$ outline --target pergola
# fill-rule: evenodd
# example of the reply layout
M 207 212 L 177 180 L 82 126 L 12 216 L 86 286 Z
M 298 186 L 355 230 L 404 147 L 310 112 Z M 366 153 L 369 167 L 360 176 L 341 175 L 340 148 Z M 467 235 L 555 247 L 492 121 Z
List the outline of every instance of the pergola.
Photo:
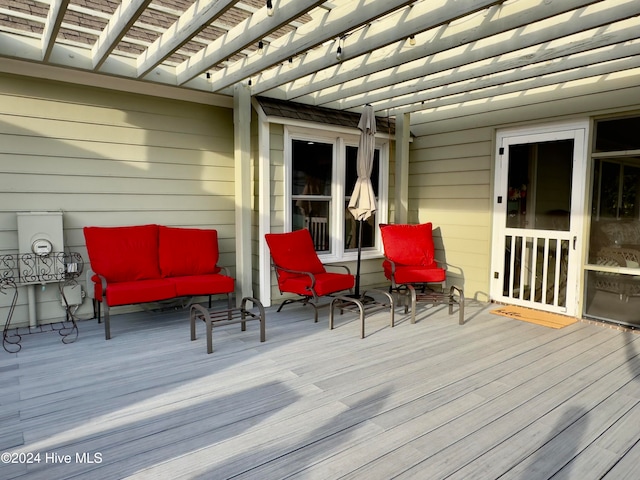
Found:
M 640 3 L 636 0 L 338 0 L 327 1 L 297 0 L 0 0 L 0 70 L 12 73 L 40 75 L 126 90 L 142 88 L 171 96 L 177 88 L 183 95 L 206 94 L 211 103 L 233 94 L 233 87 L 242 84 L 249 88 L 250 94 L 357 112 L 367 103 L 384 116 L 426 113 L 484 102 L 537 89 L 553 89 L 589 79 L 602 79 L 640 67 Z

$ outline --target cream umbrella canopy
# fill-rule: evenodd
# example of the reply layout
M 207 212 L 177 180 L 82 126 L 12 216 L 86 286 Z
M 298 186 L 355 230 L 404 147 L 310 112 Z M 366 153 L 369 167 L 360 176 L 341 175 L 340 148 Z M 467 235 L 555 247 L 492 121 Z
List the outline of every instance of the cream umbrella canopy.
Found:
M 348 206 L 349 211 L 359 223 L 358 234 L 358 246 L 357 269 L 355 283 L 355 295 L 359 297 L 360 272 L 362 241 L 362 223 L 375 213 L 376 209 L 376 204 L 375 193 L 371 181 L 371 177 L 375 148 L 376 120 L 372 105 L 366 105 L 360 119 L 358 127 L 361 131 L 356 161 L 357 179 Z

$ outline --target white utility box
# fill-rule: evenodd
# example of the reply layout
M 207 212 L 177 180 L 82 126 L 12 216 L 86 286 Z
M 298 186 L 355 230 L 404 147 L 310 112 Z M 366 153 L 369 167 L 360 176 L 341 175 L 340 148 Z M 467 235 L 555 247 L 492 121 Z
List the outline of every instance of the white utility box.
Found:
M 17 215 L 18 239 L 19 249 L 19 254 L 34 253 L 38 255 L 45 255 L 51 252 L 64 252 L 63 223 L 62 212 L 19 212 Z M 48 245 L 50 245 L 51 251 L 47 252 Z
M 18 243 L 19 252 L 18 259 L 18 284 L 26 285 L 28 296 L 29 322 L 32 327 L 37 326 L 36 311 L 36 303 L 34 285 L 59 282 L 65 279 L 63 220 L 62 212 L 18 212 L 17 217 Z

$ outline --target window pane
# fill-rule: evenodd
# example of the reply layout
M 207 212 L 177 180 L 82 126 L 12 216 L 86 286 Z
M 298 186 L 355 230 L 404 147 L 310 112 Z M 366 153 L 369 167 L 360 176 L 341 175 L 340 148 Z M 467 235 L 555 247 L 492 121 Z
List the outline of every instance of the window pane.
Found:
M 293 140 L 292 151 L 293 183 L 293 195 L 318 195 L 331 196 L 331 184 L 333 161 L 333 145 L 324 143 L 297 140 Z
M 638 133 L 640 130 L 640 117 L 627 118 L 598 121 L 596 125 L 596 139 L 595 152 L 604 152 L 634 150 L 640 149 L 640 137 Z
M 623 160 L 605 160 L 595 159 L 594 164 L 593 205 L 592 209 L 591 230 L 589 250 L 589 262 L 599 264 L 611 251 L 621 255 L 625 250 L 610 250 L 629 248 L 636 250 L 640 250 L 640 167 L 636 166 L 638 159 L 630 157 Z
M 321 252 L 325 252 L 330 251 L 329 234 L 331 222 L 328 214 L 314 214 L 307 216 L 299 213 L 303 211 L 318 212 L 324 211 L 328 213 L 330 202 L 310 202 L 298 200 L 293 200 L 293 214 L 292 230 L 299 230 L 303 228 L 309 229 L 316 251 Z M 302 207 L 300 203 L 305 203 Z
M 358 248 L 359 223 L 348 210 L 348 201 L 345 204 L 345 244 L 344 246 L 345 250 L 356 249 Z M 377 223 L 375 214 L 362 222 L 362 248 L 375 247 L 375 230 Z
M 508 197 L 506 227 L 511 228 L 520 228 L 569 231 L 570 222 L 573 155 L 573 140 L 554 141 L 513 145 L 509 147 Z
M 333 144 L 296 140 L 292 141 L 292 199 L 293 203 L 292 208 L 293 215 L 292 222 L 292 230 L 298 230 L 304 228 L 309 230 L 314 241 L 316 251 L 330 251 L 329 237 L 330 223 L 329 217 L 331 201 L 331 185 L 333 161 Z
M 354 146 L 346 146 L 346 174 L 345 191 L 347 196 L 350 196 L 354 189 L 357 178 L 357 154 L 358 148 Z M 373 167 L 371 177 L 373 187 L 376 198 L 379 196 L 379 160 L 380 152 L 377 148 L 374 153 Z
M 639 197 L 640 191 L 640 168 L 628 165 L 623 165 L 623 184 L 620 217 L 626 219 L 639 219 L 640 207 Z
M 345 185 L 345 193 L 347 196 L 345 202 L 345 225 L 344 246 L 345 250 L 350 250 L 357 249 L 359 237 L 359 224 L 348 210 L 349 201 L 357 180 L 357 157 L 358 147 L 354 146 L 346 146 Z M 376 215 L 375 214 L 362 223 L 362 248 L 369 248 L 375 246 L 375 229 L 377 225 Z M 371 176 L 372 186 L 377 200 L 379 196 L 379 178 L 380 152 L 377 148 L 374 153 L 373 166 Z
M 596 160 L 594 166 L 598 174 L 596 178 L 597 182 L 594 189 L 594 206 L 598 206 L 596 213 L 601 218 L 617 218 L 618 214 L 619 189 L 620 183 L 621 165 L 617 163 Z

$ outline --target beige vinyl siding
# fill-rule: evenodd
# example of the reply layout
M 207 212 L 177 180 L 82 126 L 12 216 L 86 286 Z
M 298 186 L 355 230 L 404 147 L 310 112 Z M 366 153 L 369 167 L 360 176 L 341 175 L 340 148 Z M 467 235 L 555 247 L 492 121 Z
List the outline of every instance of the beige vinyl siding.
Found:
M 411 145 L 409 187 L 410 222 L 415 223 L 433 222 L 437 258 L 450 264 L 448 281 L 463 287 L 467 296 L 488 298 L 488 284 L 491 229 L 491 209 L 490 202 L 492 129 L 486 128 L 479 131 L 459 132 L 455 135 L 441 134 L 418 136 Z M 412 133 L 417 133 L 412 126 Z
M 437 255 L 458 268 L 459 275 L 453 275 L 454 281 L 462 282 L 467 298 L 488 299 L 490 275 L 492 200 L 495 153 L 495 138 L 497 129 L 526 125 L 542 125 L 555 122 L 603 115 L 637 111 L 640 107 L 640 88 L 634 78 L 622 78 L 608 83 L 605 91 L 599 82 L 587 82 L 583 85 L 552 91 L 530 91 L 517 96 L 498 97 L 491 102 L 411 115 L 411 132 L 416 137 L 411 146 L 410 161 L 409 203 L 411 220 L 415 222 L 434 222 Z
M 88 262 L 82 229 L 86 225 L 118 226 L 151 223 L 218 230 L 221 254 L 220 264 L 227 266 L 235 273 L 235 240 L 233 132 L 232 110 L 218 107 L 8 75 L 0 75 L 0 173 L 2 177 L 0 196 L 0 254 L 17 252 L 16 212 L 33 211 L 63 211 L 65 247 L 81 253 Z M 62 315 L 56 283 L 37 293 L 37 314 L 41 323 L 59 320 Z M 26 295 L 21 291 L 13 323 L 20 324 L 27 321 Z M 80 312 L 83 317 L 91 312 L 90 302 L 86 300 Z

